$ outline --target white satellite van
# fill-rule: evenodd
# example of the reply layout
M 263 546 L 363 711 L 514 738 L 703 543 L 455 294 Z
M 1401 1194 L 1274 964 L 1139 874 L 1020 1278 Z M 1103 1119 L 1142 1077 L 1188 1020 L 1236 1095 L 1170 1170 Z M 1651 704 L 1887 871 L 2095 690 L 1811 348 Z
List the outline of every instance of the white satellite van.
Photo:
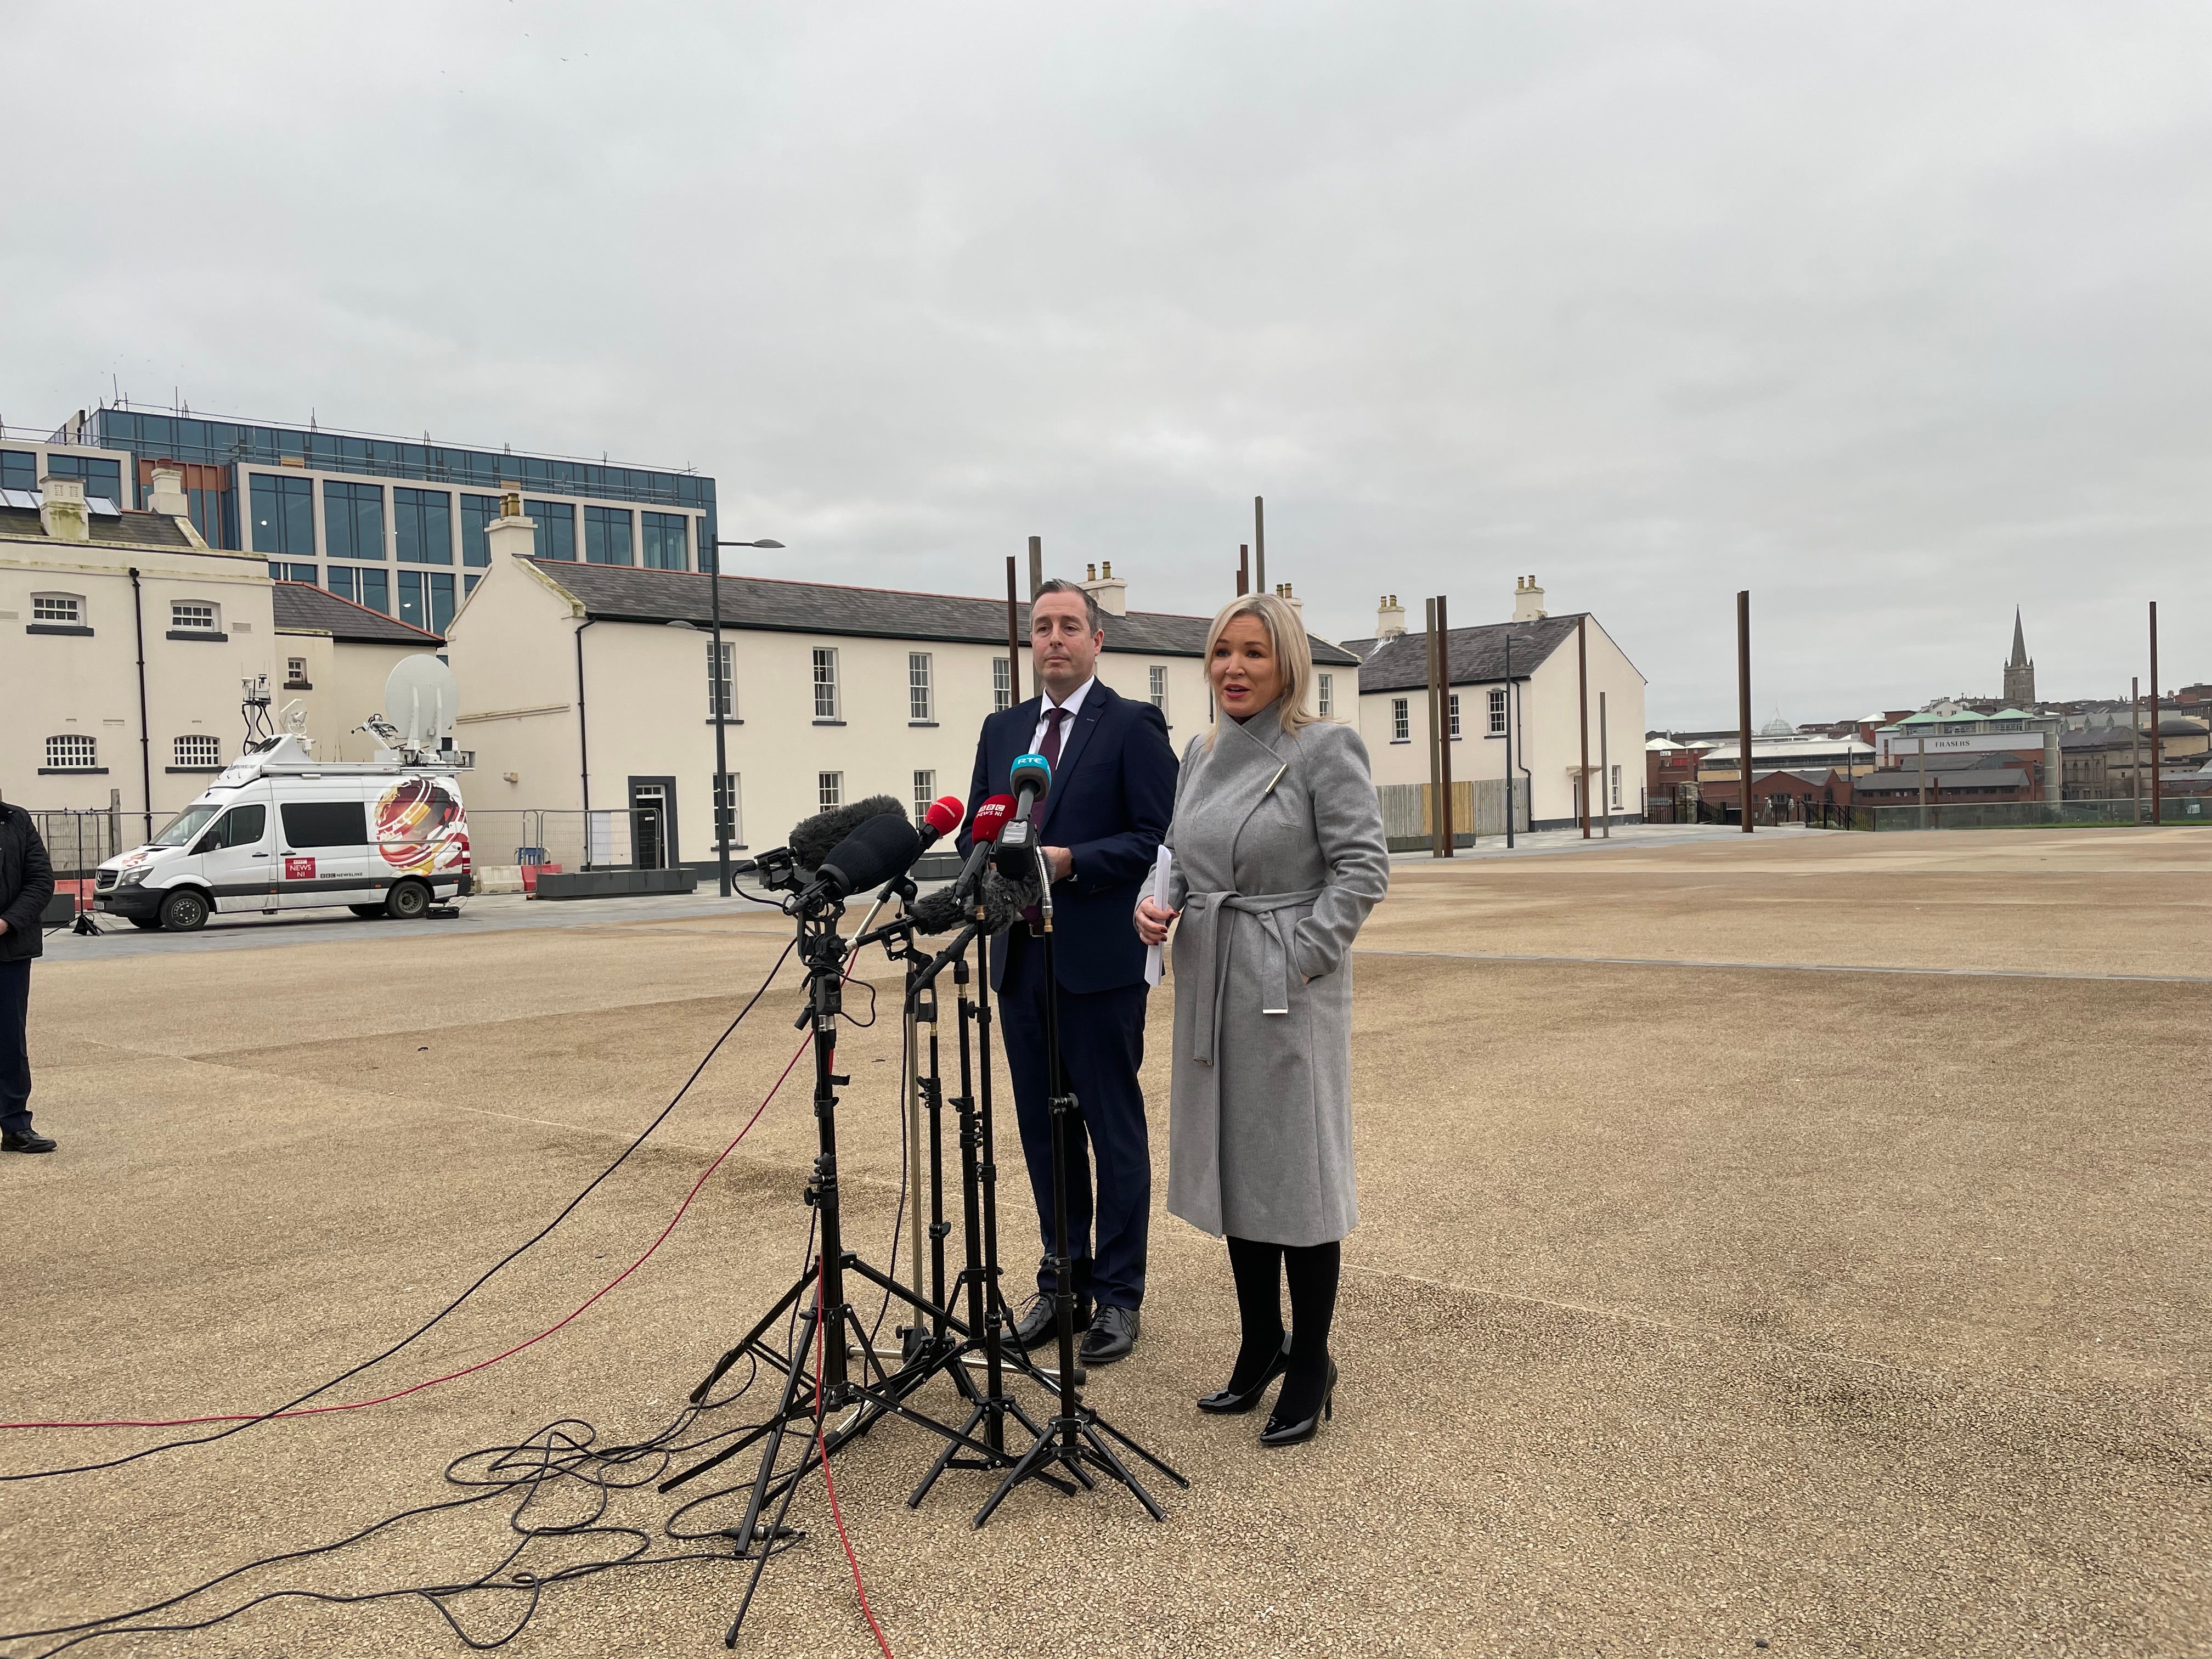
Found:
M 317 763 L 298 738 L 286 733 L 256 744 L 147 844 L 100 865 L 95 877 L 95 907 L 145 929 L 197 930 L 212 912 L 275 912 L 343 905 L 361 917 L 419 918 L 432 906 L 473 891 L 465 808 L 452 769 L 430 764 Z
M 94 882 L 95 908 L 146 929 L 195 930 L 213 913 L 265 913 L 344 906 L 357 916 L 411 919 L 473 891 L 470 842 L 456 772 L 469 758 L 437 747 L 454 708 L 451 672 L 434 657 L 403 659 L 387 684 L 387 701 L 404 713 L 404 732 L 378 715 L 368 725 L 388 745 L 378 760 L 365 763 L 319 762 L 297 731 L 251 740 L 240 757 L 149 842 L 99 866 Z

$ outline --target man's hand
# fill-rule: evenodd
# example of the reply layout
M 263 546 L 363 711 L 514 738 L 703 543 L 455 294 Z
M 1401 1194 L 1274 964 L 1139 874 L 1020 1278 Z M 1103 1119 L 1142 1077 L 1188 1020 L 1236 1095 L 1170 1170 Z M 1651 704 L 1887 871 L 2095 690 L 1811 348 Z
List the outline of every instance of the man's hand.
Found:
M 0 936 L 3 936 L 9 932 L 9 925 L 3 918 L 0 918 Z
M 1066 848 L 1048 846 L 1043 849 L 1055 883 L 1071 879 L 1073 873 L 1073 860 L 1072 851 Z

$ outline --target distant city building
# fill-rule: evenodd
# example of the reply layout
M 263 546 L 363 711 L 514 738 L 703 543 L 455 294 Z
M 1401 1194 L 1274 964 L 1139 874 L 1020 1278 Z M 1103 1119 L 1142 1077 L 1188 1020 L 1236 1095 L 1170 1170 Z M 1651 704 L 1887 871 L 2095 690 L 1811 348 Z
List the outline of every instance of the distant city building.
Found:
M 536 528 L 539 557 L 675 571 L 711 568 L 715 526 L 714 480 L 693 472 L 455 446 L 327 429 L 105 407 L 79 414 L 42 442 L 0 439 L 0 486 L 29 489 L 45 475 L 80 480 L 86 494 L 130 511 L 147 505 L 157 464 L 182 474 L 189 519 L 208 547 L 263 554 L 270 577 L 311 584 L 418 628 L 441 632 L 490 562 L 486 535 L 505 490 L 521 491 Z

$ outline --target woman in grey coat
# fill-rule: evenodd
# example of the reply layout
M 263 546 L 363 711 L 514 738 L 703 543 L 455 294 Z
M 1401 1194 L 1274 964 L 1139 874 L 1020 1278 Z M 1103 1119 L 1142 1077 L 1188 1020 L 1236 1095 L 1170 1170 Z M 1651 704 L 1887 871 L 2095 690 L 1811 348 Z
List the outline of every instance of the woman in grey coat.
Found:
M 1336 1369 L 1328 1352 L 1343 1238 L 1357 1223 L 1350 1118 L 1351 942 L 1388 885 L 1387 846 L 1365 748 L 1356 731 L 1305 712 L 1313 662 L 1301 621 L 1285 599 L 1265 593 L 1236 600 L 1216 617 L 1207 641 L 1207 668 L 1220 718 L 1186 750 L 1166 845 L 1171 854 L 1170 904 L 1139 903 L 1135 925 L 1147 943 L 1161 943 L 1176 917 L 1169 1210 L 1227 1243 L 1243 1324 L 1238 1358 L 1225 1388 L 1198 1402 L 1209 1413 L 1250 1412 L 1279 1375 L 1284 1386 L 1260 1439 L 1271 1446 L 1310 1439 L 1332 1408 Z M 1281 1320 L 1281 1285 L 1287 1277 L 1293 1319 L 1286 1334 Z

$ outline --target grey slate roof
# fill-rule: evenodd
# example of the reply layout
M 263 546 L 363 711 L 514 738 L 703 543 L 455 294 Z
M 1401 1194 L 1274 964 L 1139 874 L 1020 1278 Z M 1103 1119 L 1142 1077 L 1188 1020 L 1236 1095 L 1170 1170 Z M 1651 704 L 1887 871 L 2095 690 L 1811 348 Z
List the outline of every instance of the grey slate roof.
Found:
M 113 518 L 103 514 L 88 516 L 89 539 L 94 543 L 118 544 L 161 548 L 190 549 L 193 544 L 174 519 L 166 514 L 126 510 Z M 29 538 L 56 545 L 46 535 L 38 512 L 0 508 L 0 537 Z
M 324 633 L 339 640 L 362 642 L 415 645 L 424 650 L 434 650 L 443 643 L 441 635 L 410 625 L 308 584 L 280 580 L 271 585 L 274 622 L 278 631 Z
M 1455 685 L 1504 681 L 1505 675 L 1506 639 L 1510 631 L 1513 678 L 1524 678 L 1572 636 L 1579 612 L 1525 622 L 1449 629 L 1446 634 L 1449 684 Z M 1419 630 L 1395 638 L 1370 655 L 1360 667 L 1360 690 L 1368 692 L 1425 689 L 1428 683 L 1426 632 Z
M 1004 644 L 1007 635 L 1004 600 L 842 586 L 731 574 L 721 577 L 722 626 L 727 629 L 930 641 L 950 643 Z M 662 623 L 679 620 L 703 627 L 710 623 L 709 578 L 702 574 L 540 559 L 532 562 L 582 603 L 588 615 L 610 620 Z M 1105 619 L 1105 649 L 1157 656 L 1200 657 L 1210 617 L 1134 611 Z M 1316 663 L 1327 666 L 1355 666 L 1352 654 L 1325 641 L 1310 639 Z M 1018 605 L 1019 626 L 1026 636 L 1029 606 Z

